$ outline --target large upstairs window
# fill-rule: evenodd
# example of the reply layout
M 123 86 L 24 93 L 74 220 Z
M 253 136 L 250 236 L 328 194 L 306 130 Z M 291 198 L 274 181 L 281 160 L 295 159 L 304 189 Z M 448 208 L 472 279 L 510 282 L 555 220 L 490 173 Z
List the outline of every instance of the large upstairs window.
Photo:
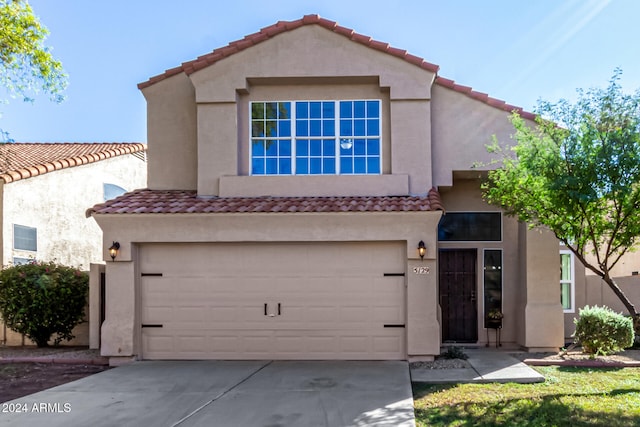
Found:
M 251 175 L 296 175 L 381 174 L 381 138 L 380 100 L 344 100 L 340 101 L 295 101 L 273 102 L 251 102 Z

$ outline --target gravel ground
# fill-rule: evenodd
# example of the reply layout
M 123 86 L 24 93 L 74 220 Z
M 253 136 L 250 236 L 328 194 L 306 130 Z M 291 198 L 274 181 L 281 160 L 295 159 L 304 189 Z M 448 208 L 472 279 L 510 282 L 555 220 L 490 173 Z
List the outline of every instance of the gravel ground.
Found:
M 97 349 L 89 349 L 86 347 L 71 347 L 67 346 L 40 348 L 33 346 L 16 347 L 12 346 L 0 346 L 0 359 L 14 358 L 19 357 L 37 357 L 50 358 L 53 356 L 57 358 L 74 359 L 79 359 L 100 358 L 100 351 Z

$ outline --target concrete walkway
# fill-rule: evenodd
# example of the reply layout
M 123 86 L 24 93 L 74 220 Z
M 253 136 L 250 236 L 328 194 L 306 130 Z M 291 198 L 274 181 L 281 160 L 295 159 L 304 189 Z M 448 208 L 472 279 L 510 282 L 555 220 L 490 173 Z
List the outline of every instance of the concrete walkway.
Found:
M 467 361 L 472 367 L 459 369 L 437 369 L 411 368 L 411 382 L 430 383 L 505 383 L 509 382 L 522 383 L 533 383 L 544 382 L 544 377 L 536 371 L 505 352 L 488 350 L 464 350 L 469 357 Z

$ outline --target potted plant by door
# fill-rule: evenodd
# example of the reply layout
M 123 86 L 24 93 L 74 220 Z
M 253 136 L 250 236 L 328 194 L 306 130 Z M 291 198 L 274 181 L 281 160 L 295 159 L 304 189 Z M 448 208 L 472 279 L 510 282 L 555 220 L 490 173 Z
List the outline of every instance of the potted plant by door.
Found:
M 486 320 L 487 328 L 491 328 L 496 329 L 501 328 L 502 326 L 503 313 L 499 310 L 501 309 L 494 308 L 487 313 L 487 318 Z

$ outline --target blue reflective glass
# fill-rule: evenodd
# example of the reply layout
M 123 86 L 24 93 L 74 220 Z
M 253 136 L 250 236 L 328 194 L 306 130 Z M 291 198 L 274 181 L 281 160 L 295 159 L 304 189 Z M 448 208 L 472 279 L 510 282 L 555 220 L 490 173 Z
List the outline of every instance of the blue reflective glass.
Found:
M 296 161 L 296 174 L 308 174 L 308 158 L 297 158 Z
M 321 150 L 322 141 L 318 140 L 311 140 L 310 143 L 310 155 L 313 156 L 321 156 L 322 153 Z
M 353 173 L 352 164 L 352 158 L 350 157 L 341 157 L 340 160 L 340 168 L 341 174 L 346 174 Z
M 335 136 L 335 121 L 333 120 L 324 120 L 322 124 L 323 126 L 323 136 Z
M 266 143 L 266 155 L 269 156 L 277 156 L 277 141 L 273 140 L 267 140 Z
M 380 105 L 379 101 L 367 101 L 367 117 L 370 118 L 379 118 L 380 116 Z
M 261 175 L 265 173 L 264 166 L 264 158 L 254 158 L 252 161 L 252 174 L 257 175 Z
M 267 135 L 265 136 L 277 136 L 277 121 L 267 121 L 266 124 L 266 131 Z
M 308 124 L 308 120 L 296 120 L 296 136 L 309 136 Z
M 310 102 L 309 104 L 310 115 L 309 113 L 310 118 L 321 118 L 322 116 L 322 107 L 320 102 Z
M 352 121 L 348 119 L 346 120 L 340 120 L 340 135 L 343 136 L 351 136 L 353 135 L 352 128 Z
M 282 158 L 280 159 L 279 160 L 279 173 L 282 174 L 291 174 L 291 159 L 289 158 Z
M 327 158 L 323 159 L 323 173 L 326 174 L 335 174 L 336 170 L 335 169 L 335 158 Z
M 365 120 L 363 119 L 358 119 L 354 120 L 354 136 L 365 136 Z
M 365 157 L 354 157 L 354 170 L 353 172 L 357 174 L 362 174 L 366 173 L 366 164 Z
M 265 161 L 265 173 L 268 174 L 276 174 L 278 173 L 277 166 L 277 158 L 266 158 Z
M 321 174 L 322 172 L 322 168 L 321 170 L 322 164 L 322 159 L 318 158 L 310 158 L 310 168 L 309 173 L 312 174 Z
M 289 140 L 281 140 L 279 143 L 279 156 L 291 156 L 291 141 Z
M 325 140 L 322 142 L 323 150 L 323 155 L 326 156 L 334 156 L 335 154 L 335 141 L 333 140 Z
M 259 137 L 264 136 L 265 121 L 261 120 L 253 120 L 252 123 L 252 137 Z
M 296 140 L 296 152 L 297 156 L 308 156 L 309 153 L 308 140 Z
M 291 109 L 290 102 L 282 102 L 284 103 L 279 103 L 279 105 L 278 118 L 283 119 L 290 119 L 291 117 L 291 113 L 290 115 Z
M 365 155 L 366 153 L 366 140 L 361 139 L 358 139 L 354 140 L 354 145 L 353 147 L 355 156 L 356 155 Z
M 357 101 L 353 102 L 354 106 L 354 117 L 357 118 L 364 118 L 365 116 L 365 101 Z
M 380 144 L 378 139 L 369 139 L 371 140 L 367 140 L 366 145 L 367 154 L 370 155 L 379 155 L 380 153 Z
M 376 157 L 368 157 L 367 160 L 367 173 L 372 174 L 376 174 L 380 173 L 380 162 L 379 157 L 375 156 Z
M 265 155 L 264 142 L 263 140 L 259 140 L 255 141 L 255 139 L 252 144 L 252 155 L 255 156 L 263 156 Z
M 352 102 L 350 101 L 341 101 L 340 104 L 340 118 L 351 118 L 353 117 L 352 112 Z
M 276 119 L 278 114 L 278 103 L 272 102 L 270 103 L 266 103 L 266 118 L 269 119 Z
M 369 119 L 371 120 L 367 120 L 367 135 L 370 136 L 379 136 L 379 120 L 377 119 Z
M 310 136 L 321 136 L 322 134 L 322 127 L 321 125 L 322 121 L 320 120 L 312 120 L 314 119 L 310 120 L 310 126 L 309 132 Z
M 284 137 L 290 137 L 291 135 L 291 123 L 288 119 L 283 121 L 279 121 L 278 126 L 278 132 L 279 136 Z
M 323 113 L 323 118 L 335 118 L 335 104 L 332 102 L 323 102 L 322 108 L 323 110 L 322 115 Z
M 252 103 L 251 106 L 251 118 L 254 119 L 264 119 L 264 115 L 265 105 L 264 103 L 258 103 Z
M 308 112 L 308 103 L 306 102 L 296 102 L 296 117 L 299 118 L 307 118 L 309 117 Z

